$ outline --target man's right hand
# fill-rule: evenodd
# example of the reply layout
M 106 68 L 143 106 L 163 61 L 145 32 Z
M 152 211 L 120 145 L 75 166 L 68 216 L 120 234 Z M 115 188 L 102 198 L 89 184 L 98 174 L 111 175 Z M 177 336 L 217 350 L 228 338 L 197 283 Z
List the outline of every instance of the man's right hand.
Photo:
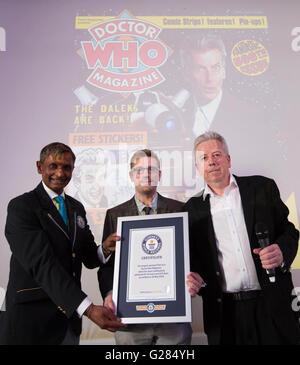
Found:
M 106 257 L 114 251 L 115 251 L 116 241 L 118 241 L 122 238 L 119 236 L 118 236 L 116 232 L 111 234 L 105 239 L 107 240 L 103 241 L 102 246 L 103 252 L 105 256 Z
M 107 308 L 106 307 L 92 304 L 86 309 L 85 314 L 87 317 L 101 328 L 112 332 L 116 332 L 120 327 L 125 327 L 126 325 L 121 323 L 121 320 L 112 313 L 112 311 Z

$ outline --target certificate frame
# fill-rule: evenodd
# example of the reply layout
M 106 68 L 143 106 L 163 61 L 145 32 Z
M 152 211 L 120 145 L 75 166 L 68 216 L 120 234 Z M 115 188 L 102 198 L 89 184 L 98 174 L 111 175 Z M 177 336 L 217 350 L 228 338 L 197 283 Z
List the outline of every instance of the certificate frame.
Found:
M 125 324 L 152 323 L 168 323 L 191 322 L 191 298 L 186 281 L 187 276 L 190 271 L 188 216 L 187 212 L 119 217 L 117 225 L 117 234 L 122 238 L 116 244 L 113 286 L 113 299 L 116 314 Z M 151 278 L 161 286 L 163 281 L 170 279 L 170 285 L 166 285 L 168 294 L 152 294 L 146 294 L 144 298 L 139 296 L 139 290 L 135 291 L 135 286 L 130 278 L 135 277 L 142 283 L 154 283 Z M 136 249 L 141 252 L 141 245 L 146 253 L 141 258 L 153 259 L 158 258 L 158 260 L 145 260 L 145 262 L 154 262 L 160 269 L 167 264 L 167 270 L 158 270 L 159 275 L 152 278 L 147 266 L 144 271 L 146 275 L 140 275 L 136 266 L 142 261 L 132 262 Z M 158 232 L 157 237 L 162 252 L 170 252 L 170 256 L 155 256 L 157 249 L 147 256 L 145 241 L 138 237 L 149 237 L 149 232 Z M 137 287 L 142 287 L 140 283 Z M 160 265 L 161 261 L 165 263 Z

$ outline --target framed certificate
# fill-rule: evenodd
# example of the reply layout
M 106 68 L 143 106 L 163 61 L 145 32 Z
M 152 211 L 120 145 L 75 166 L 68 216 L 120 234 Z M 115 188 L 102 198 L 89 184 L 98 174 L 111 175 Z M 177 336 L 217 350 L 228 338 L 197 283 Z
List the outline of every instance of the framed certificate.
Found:
M 186 284 L 187 276 L 190 271 L 189 257 L 188 212 L 125 217 L 118 218 L 117 234 L 121 237 L 121 241 L 117 242 L 114 269 L 113 298 L 117 316 L 121 318 L 123 323 L 146 323 L 191 322 L 191 298 Z

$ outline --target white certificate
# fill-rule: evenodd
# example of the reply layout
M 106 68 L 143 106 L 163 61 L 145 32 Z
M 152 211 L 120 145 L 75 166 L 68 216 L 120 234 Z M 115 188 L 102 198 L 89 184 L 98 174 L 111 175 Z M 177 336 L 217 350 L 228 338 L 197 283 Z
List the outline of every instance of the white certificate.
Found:
M 122 239 L 116 243 L 116 250 L 114 266 L 113 299 L 116 310 L 116 315 L 121 318 L 123 323 L 170 323 L 191 322 L 191 299 L 186 282 L 189 268 L 188 212 L 180 212 L 138 216 L 118 217 L 117 233 Z
M 128 273 L 128 281 L 126 299 L 127 302 L 144 301 L 176 300 L 176 294 L 175 245 L 175 236 L 174 227 L 159 227 L 144 229 L 131 229 L 129 236 Z

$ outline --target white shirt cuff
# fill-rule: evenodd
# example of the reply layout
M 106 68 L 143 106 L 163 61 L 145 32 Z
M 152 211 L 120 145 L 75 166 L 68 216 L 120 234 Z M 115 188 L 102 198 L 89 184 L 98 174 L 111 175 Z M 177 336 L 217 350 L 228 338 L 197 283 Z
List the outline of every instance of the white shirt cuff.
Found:
M 102 264 L 106 264 L 109 259 L 111 256 L 110 254 L 109 256 L 105 258 L 105 257 L 102 251 L 102 244 L 103 243 L 99 244 L 97 252 L 98 253 L 98 257 L 100 261 Z
M 88 307 L 93 303 L 91 301 L 87 296 L 78 307 L 76 311 L 77 311 L 79 318 L 81 318 Z

